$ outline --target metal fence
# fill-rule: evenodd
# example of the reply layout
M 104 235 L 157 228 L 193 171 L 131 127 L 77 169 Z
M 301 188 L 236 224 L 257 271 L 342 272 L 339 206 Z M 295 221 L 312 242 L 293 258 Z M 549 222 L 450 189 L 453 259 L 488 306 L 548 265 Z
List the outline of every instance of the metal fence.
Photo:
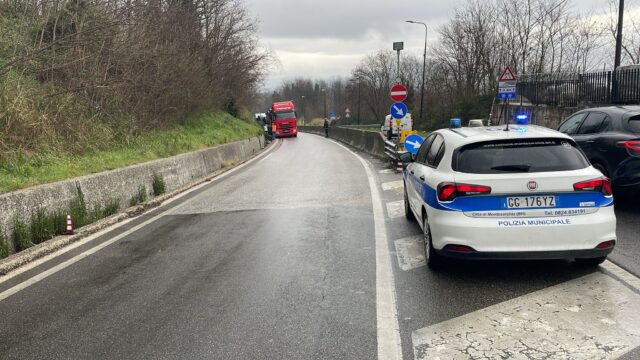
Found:
M 529 100 L 534 105 L 568 106 L 573 107 L 581 103 L 602 104 L 640 104 L 640 68 L 613 71 L 578 74 L 543 74 L 523 75 L 518 79 L 517 90 L 518 94 Z

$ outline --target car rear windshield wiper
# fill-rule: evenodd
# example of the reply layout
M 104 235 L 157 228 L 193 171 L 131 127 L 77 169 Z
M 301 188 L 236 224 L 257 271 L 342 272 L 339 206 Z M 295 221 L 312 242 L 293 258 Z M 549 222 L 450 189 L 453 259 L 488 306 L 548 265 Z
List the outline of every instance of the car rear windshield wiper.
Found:
M 503 165 L 492 167 L 491 170 L 495 170 L 509 172 L 528 172 L 531 167 L 530 165 L 522 164 L 514 164 L 510 165 Z

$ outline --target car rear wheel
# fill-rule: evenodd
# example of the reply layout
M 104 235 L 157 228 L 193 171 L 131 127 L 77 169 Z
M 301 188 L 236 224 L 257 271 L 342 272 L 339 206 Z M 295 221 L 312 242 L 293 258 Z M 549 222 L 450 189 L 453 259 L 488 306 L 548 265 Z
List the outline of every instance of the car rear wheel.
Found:
M 429 225 L 427 220 L 425 216 L 423 228 L 423 235 L 425 254 L 425 259 L 426 263 L 429 268 L 434 269 L 438 268 L 441 263 L 440 255 L 436 253 L 433 247 L 432 242 L 432 238 Z
M 404 202 L 405 216 L 408 221 L 413 221 L 415 220 L 415 216 L 412 211 L 409 204 L 408 197 L 406 189 L 406 185 L 405 183 L 404 198 Z
M 575 259 L 576 264 L 583 266 L 597 266 L 602 263 L 606 260 L 606 256 L 602 257 L 590 258 L 579 258 Z

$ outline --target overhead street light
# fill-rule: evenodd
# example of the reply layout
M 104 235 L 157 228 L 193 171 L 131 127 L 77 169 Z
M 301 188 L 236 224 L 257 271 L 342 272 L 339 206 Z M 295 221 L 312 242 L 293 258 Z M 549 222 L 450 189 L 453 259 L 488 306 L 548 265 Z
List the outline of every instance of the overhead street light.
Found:
M 424 26 L 425 28 L 425 40 L 424 44 L 423 63 L 422 77 L 420 105 L 420 119 L 422 123 L 423 121 L 424 98 L 425 75 L 426 63 L 427 36 L 428 34 L 428 28 L 426 24 L 422 22 L 408 20 L 405 22 L 413 24 L 420 24 Z
M 360 107 L 361 101 L 361 79 L 358 75 L 350 80 L 350 82 L 354 82 L 357 81 L 358 87 L 358 91 L 357 110 L 357 124 L 360 125 L 361 123 L 360 117 L 361 115 L 360 111 L 361 105 Z

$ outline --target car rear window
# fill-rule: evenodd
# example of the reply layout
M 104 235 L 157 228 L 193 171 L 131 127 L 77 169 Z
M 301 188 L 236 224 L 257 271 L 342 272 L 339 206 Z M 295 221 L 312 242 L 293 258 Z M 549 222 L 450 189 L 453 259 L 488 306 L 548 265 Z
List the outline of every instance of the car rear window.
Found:
M 640 134 L 640 115 L 638 115 L 630 118 L 629 117 L 628 126 L 630 131 L 637 134 Z
M 565 171 L 587 168 L 590 164 L 574 142 L 566 139 L 544 138 L 541 139 L 522 139 L 482 142 L 466 145 L 457 150 L 454 154 L 452 166 L 455 171 L 480 174 L 538 172 Z

